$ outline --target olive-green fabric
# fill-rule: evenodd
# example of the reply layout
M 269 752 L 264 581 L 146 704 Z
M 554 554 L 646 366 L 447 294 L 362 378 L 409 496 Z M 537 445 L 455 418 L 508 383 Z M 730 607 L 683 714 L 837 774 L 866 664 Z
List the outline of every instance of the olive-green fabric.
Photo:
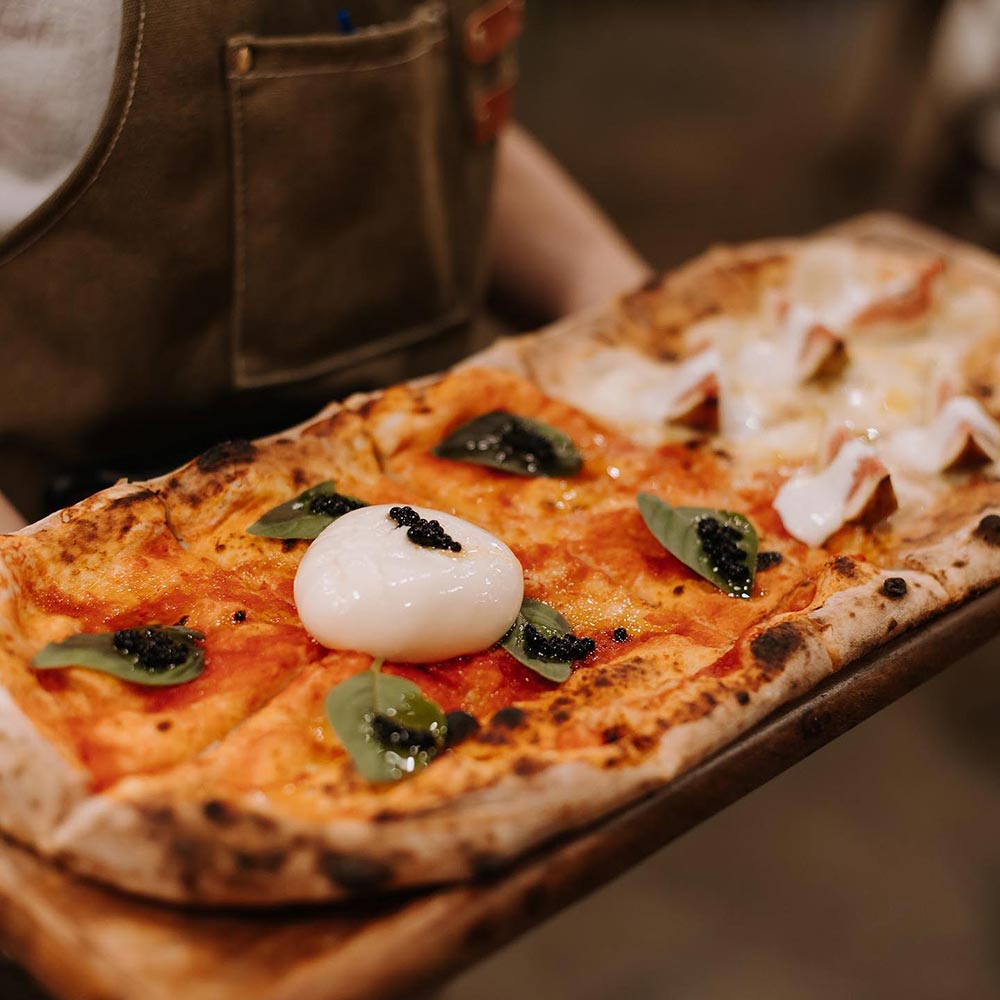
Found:
M 339 394 L 446 365 L 468 348 L 460 329 L 475 308 L 480 286 L 494 149 L 473 143 L 469 118 L 472 96 L 498 69 L 468 67 L 462 54 L 461 27 L 476 3 L 385 0 L 349 5 L 358 31 L 340 34 L 335 5 L 304 0 L 124 0 L 121 46 L 113 91 L 103 123 L 84 160 L 52 199 L 0 241 L 0 488 L 36 514 L 33 481 L 62 464 L 108 461 L 148 468 L 216 435 L 260 433 Z M 44 455 L 49 469 L 30 473 Z

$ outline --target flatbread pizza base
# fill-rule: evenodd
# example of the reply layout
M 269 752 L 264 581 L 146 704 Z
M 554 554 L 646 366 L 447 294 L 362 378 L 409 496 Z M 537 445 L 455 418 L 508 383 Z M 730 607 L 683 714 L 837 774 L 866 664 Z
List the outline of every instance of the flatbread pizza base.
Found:
M 1000 539 L 984 526 L 1000 504 L 984 502 L 965 523 L 910 550 L 897 571 L 831 555 L 812 600 L 800 611 L 774 614 L 740 637 L 725 674 L 688 670 L 679 685 L 623 687 L 623 698 L 662 702 L 621 720 L 629 738 L 570 755 L 532 739 L 535 711 L 529 710 L 523 731 L 508 738 L 498 727 L 495 753 L 444 756 L 416 782 L 390 789 L 391 808 L 317 821 L 271 798 L 242 793 L 228 782 L 244 745 L 253 747 L 253 716 L 191 760 L 158 773 L 132 775 L 95 794 L 88 773 L 55 743 L 43 724 L 27 716 L 10 693 L 0 687 L 0 797 L 5 831 L 74 870 L 140 894 L 184 903 L 253 905 L 329 899 L 482 876 L 557 835 L 582 826 L 668 782 L 840 667 L 1000 580 Z M 28 538 L 41 532 L 112 535 L 134 505 L 163 505 L 162 497 L 181 496 L 193 477 L 212 494 L 210 503 L 177 504 L 188 522 L 172 524 L 169 503 L 162 523 L 196 545 L 226 536 L 226 550 L 215 555 L 232 571 L 244 565 L 238 539 L 247 520 L 245 477 L 235 476 L 224 462 L 199 478 L 189 467 L 150 483 L 119 485 L 11 536 Z M 378 393 L 327 408 L 315 421 L 257 444 L 258 458 L 286 471 L 271 483 L 273 498 L 256 496 L 258 509 L 286 499 L 297 476 L 282 464 L 281 451 L 337 430 L 337 445 L 322 460 L 349 466 L 381 463 L 356 425 L 387 395 Z M 548 338 L 562 347 L 581 347 L 621 314 L 614 308 L 569 321 L 531 341 L 503 342 L 477 362 L 526 373 L 525 356 Z M 24 660 L 11 642 L 18 629 L 18 581 L 0 559 L 0 658 Z M 669 654 L 655 648 L 616 667 L 634 667 L 642 679 Z M 901 576 L 909 583 L 904 598 L 890 599 L 881 590 L 889 576 Z M 385 425 L 372 432 L 378 447 L 392 451 Z M 557 693 L 573 698 L 579 673 Z M 769 255 L 777 244 L 767 243 L 759 252 Z

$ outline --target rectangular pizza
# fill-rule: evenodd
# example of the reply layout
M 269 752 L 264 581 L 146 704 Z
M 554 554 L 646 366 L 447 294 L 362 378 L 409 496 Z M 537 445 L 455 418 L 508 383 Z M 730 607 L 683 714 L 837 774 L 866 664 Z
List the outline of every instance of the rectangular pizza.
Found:
M 1000 580 L 1000 288 L 985 271 L 933 254 L 839 236 L 719 248 L 607 308 L 531 336 L 506 340 L 450 373 L 332 405 L 307 424 L 262 441 L 222 443 L 165 478 L 116 486 L 0 540 L 0 827 L 9 835 L 77 872 L 146 896 L 195 904 L 265 904 L 327 899 L 461 880 L 496 871 L 527 850 L 661 787 L 825 676 Z

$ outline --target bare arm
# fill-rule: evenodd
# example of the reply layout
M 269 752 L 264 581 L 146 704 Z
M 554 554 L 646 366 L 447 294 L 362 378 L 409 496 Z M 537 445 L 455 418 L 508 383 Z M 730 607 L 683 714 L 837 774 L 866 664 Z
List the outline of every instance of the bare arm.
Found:
M 496 196 L 493 278 L 500 291 L 541 316 L 552 319 L 613 297 L 642 283 L 652 273 L 648 265 L 629 244 L 599 208 L 550 155 L 521 128 L 511 124 L 500 139 Z
M 14 531 L 25 525 L 25 521 L 18 512 L 10 503 L 2 493 L 0 493 L 0 534 L 9 533 Z

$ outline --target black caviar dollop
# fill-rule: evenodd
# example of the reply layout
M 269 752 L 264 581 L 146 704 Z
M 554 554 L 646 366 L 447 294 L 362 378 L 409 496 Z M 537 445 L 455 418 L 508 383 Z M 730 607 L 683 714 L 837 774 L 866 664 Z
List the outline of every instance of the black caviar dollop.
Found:
M 345 514 L 365 506 L 361 501 L 338 493 L 317 495 L 309 501 L 309 511 L 313 514 L 338 518 Z
M 494 444 L 499 448 L 498 459 L 503 461 L 505 457 L 504 452 L 513 455 L 524 462 L 529 472 L 534 472 L 552 465 L 558 459 L 554 445 L 545 436 L 526 425 L 515 416 L 511 415 L 497 428 L 490 444 Z
M 882 594 L 894 600 L 898 600 L 906 595 L 908 590 L 908 586 L 906 580 L 901 577 L 890 577 L 885 580 L 881 588 Z
M 730 585 L 741 591 L 750 592 L 752 580 L 747 560 L 747 553 L 736 544 L 744 539 L 741 532 L 711 516 L 704 516 L 697 521 L 696 531 L 704 552 L 711 562 L 713 571 L 719 573 Z
M 523 637 L 525 651 L 533 658 L 563 663 L 583 659 L 595 651 L 596 643 L 592 638 L 578 637 L 571 633 L 547 637 L 528 621 L 524 626 Z
M 622 643 L 628 641 L 628 633 L 626 628 L 622 627 L 617 627 L 613 633 L 613 640 L 617 643 Z
M 184 663 L 192 651 L 185 643 L 174 638 L 156 626 L 121 629 L 114 633 L 113 641 L 116 649 L 122 654 L 135 657 L 137 665 L 151 672 L 161 672 Z
M 462 550 L 461 544 L 449 536 L 438 521 L 424 519 L 410 506 L 393 506 L 389 512 L 389 517 L 399 525 L 407 527 L 407 539 L 422 547 L 457 552 Z
M 403 726 L 388 716 L 377 714 L 372 718 L 372 730 L 378 741 L 390 749 L 398 748 L 410 752 L 433 751 L 439 748 L 439 740 L 431 730 Z
M 758 553 L 757 566 L 758 571 L 765 571 L 782 563 L 784 558 L 781 552 L 775 551 L 766 551 Z

